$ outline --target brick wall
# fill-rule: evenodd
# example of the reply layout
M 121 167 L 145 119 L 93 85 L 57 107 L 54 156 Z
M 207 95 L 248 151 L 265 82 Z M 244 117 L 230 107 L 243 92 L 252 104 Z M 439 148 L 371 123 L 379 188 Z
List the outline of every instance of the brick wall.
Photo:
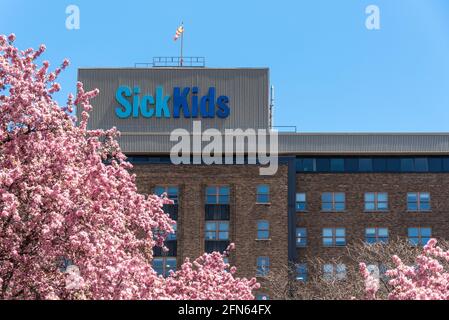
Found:
M 151 165 L 135 165 L 133 171 L 137 176 L 137 184 L 139 192 L 147 194 L 153 192 L 155 185 L 179 185 L 178 249 L 178 266 L 186 257 L 195 258 L 204 253 L 205 197 L 205 189 L 207 185 L 229 185 L 231 190 L 230 241 L 236 244 L 236 249 L 230 259 L 230 263 L 237 266 L 237 276 L 250 278 L 256 275 L 256 261 L 258 256 L 270 256 L 270 268 L 273 272 L 287 264 L 288 257 L 287 218 L 288 211 L 287 198 L 287 182 L 288 166 L 280 165 L 278 172 L 275 176 L 259 176 L 259 167 L 246 165 L 218 166 L 195 166 L 187 165 L 177 166 L 166 164 L 153 164 Z M 256 188 L 257 184 L 268 184 L 270 188 L 271 204 L 256 204 Z M 257 220 L 268 220 L 270 224 L 270 240 L 257 240 Z M 261 292 L 269 293 L 269 288 L 262 287 Z
M 344 261 L 345 248 L 327 248 L 322 246 L 322 228 L 333 227 L 346 227 L 346 240 L 348 244 L 354 241 L 365 239 L 365 228 L 372 227 L 384 227 L 389 229 L 389 236 L 391 240 L 397 237 L 407 237 L 407 227 L 432 227 L 432 237 L 448 239 L 449 235 L 449 182 L 449 174 L 377 174 L 297 174 L 297 192 L 305 192 L 307 196 L 308 213 L 297 213 L 297 227 L 306 227 L 308 234 L 308 247 L 297 249 L 298 258 L 299 262 L 305 262 L 306 256 L 320 257 L 326 260 L 342 257 Z M 339 213 L 321 212 L 321 192 L 345 192 L 346 198 L 346 211 Z M 389 210 L 385 212 L 364 212 L 364 192 L 387 192 L 389 200 Z M 428 212 L 407 212 L 407 192 L 430 192 L 432 210 Z

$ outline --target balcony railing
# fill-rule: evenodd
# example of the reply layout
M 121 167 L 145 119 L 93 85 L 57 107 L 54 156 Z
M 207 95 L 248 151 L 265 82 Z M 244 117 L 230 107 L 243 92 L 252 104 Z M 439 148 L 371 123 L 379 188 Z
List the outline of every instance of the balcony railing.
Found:
M 206 64 L 206 60 L 205 57 L 186 57 L 173 56 L 169 57 L 153 57 L 153 63 L 147 62 L 141 62 L 135 63 L 135 68 L 164 67 L 191 67 L 204 68 Z M 182 63 L 180 62 L 182 58 Z

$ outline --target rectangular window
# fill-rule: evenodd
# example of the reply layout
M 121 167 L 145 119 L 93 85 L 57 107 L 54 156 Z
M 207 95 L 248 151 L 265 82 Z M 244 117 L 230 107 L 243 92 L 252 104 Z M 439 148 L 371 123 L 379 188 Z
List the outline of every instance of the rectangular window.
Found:
M 414 159 L 412 158 L 402 158 L 401 161 L 401 172 L 413 172 L 415 168 L 414 165 Z
M 360 158 L 359 161 L 359 171 L 362 172 L 372 172 L 373 170 L 373 166 L 372 159 L 370 158 Z
M 422 246 L 426 245 L 429 240 L 430 240 L 432 236 L 432 232 L 431 228 L 427 228 L 416 227 L 412 228 L 408 228 L 408 236 L 410 244 L 411 244 L 415 246 Z
M 306 247 L 307 245 L 307 229 L 305 228 L 296 228 L 296 243 L 297 247 Z
M 346 158 L 345 161 L 345 171 L 353 173 L 354 172 L 358 172 L 359 168 L 358 169 L 359 163 L 357 158 Z
M 267 185 L 258 185 L 256 190 L 257 190 L 256 198 L 256 202 L 259 203 L 269 203 L 270 201 L 270 187 Z
M 307 282 L 307 278 L 308 274 L 307 264 L 303 263 L 301 264 L 297 264 L 296 269 L 296 280 L 298 281 Z
M 430 203 L 430 193 L 426 192 L 415 192 L 411 193 L 407 193 L 407 210 L 410 211 L 429 211 L 431 210 Z
M 346 245 L 345 232 L 345 228 L 324 228 L 322 233 L 323 241 L 323 246 L 330 247 L 339 247 L 344 246 Z
M 368 192 L 370 193 L 365 193 L 365 211 L 387 211 L 388 209 L 388 194 L 386 193 Z
M 179 191 L 179 187 L 175 186 L 156 186 L 154 189 L 154 193 L 158 196 L 160 196 L 165 193 L 167 194 L 167 196 L 169 199 L 174 201 L 174 204 L 178 204 Z
M 385 158 L 374 158 L 373 161 L 373 172 L 386 172 L 387 168 L 387 159 Z
M 331 212 L 341 212 L 345 210 L 345 193 L 336 193 L 328 192 L 322 194 L 322 211 Z
M 331 159 L 330 162 L 330 166 L 331 172 L 343 172 L 345 168 L 344 165 L 344 159 Z
M 428 160 L 427 158 L 415 158 L 415 171 L 418 172 L 427 172 L 429 171 L 429 167 Z
M 314 172 L 315 170 L 315 159 L 313 158 L 298 158 L 296 161 L 296 168 L 297 172 Z
M 318 172 L 329 172 L 330 170 L 330 159 L 322 158 L 317 158 L 316 161 L 316 167 Z
M 154 257 L 152 263 L 153 268 L 158 275 L 162 275 L 164 277 L 168 277 L 171 271 L 175 272 L 176 270 L 176 258 L 170 257 Z
M 168 241 L 172 241 L 177 240 L 177 224 L 175 224 L 172 226 L 174 230 L 174 232 L 169 234 L 166 239 Z
M 296 193 L 296 211 L 301 211 L 303 212 L 307 210 L 306 197 L 306 193 Z
M 258 257 L 257 260 L 257 276 L 262 276 L 260 277 L 266 276 L 268 275 L 270 267 L 269 257 Z
M 346 265 L 344 264 L 324 264 L 323 267 L 323 276 L 325 280 L 331 280 L 329 281 L 336 280 L 342 280 L 346 279 Z
M 208 186 L 206 189 L 206 204 L 229 204 L 230 200 L 230 190 L 229 186 Z
M 401 162 L 399 158 L 388 158 L 387 161 L 387 172 L 400 172 L 401 164 Z
M 259 220 L 257 223 L 257 239 L 261 239 L 264 240 L 269 239 L 269 222 L 265 220 Z
M 382 279 L 386 281 L 388 281 L 388 277 L 386 275 L 386 271 L 389 269 L 383 264 L 374 263 L 370 264 L 367 264 L 367 269 L 371 276 L 372 276 L 376 279 Z
M 379 242 L 384 243 L 388 243 L 389 233 L 387 228 L 366 228 L 365 233 L 365 239 L 368 244 L 379 243 Z
M 227 221 L 206 221 L 205 234 L 205 240 L 208 241 L 224 241 L 229 240 L 229 222 Z
M 442 160 L 441 158 L 428 158 L 428 164 L 430 173 L 431 172 L 441 172 L 443 171 Z

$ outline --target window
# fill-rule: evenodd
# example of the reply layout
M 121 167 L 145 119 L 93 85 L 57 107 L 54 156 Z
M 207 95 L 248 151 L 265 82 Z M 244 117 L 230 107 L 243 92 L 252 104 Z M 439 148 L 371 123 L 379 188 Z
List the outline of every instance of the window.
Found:
M 359 171 L 362 172 L 372 172 L 373 170 L 373 166 L 372 159 L 368 158 L 360 158 L 359 161 Z
M 413 172 L 414 170 L 414 163 L 413 158 L 402 158 L 401 161 L 401 171 L 404 172 Z
M 387 168 L 387 159 L 385 158 L 374 158 L 372 161 L 373 168 L 373 172 L 386 172 Z
M 324 228 L 322 233 L 323 239 L 323 246 L 329 247 L 336 246 L 344 246 L 346 245 L 345 232 L 345 228 Z
M 174 232 L 169 234 L 166 239 L 168 241 L 172 241 L 177 240 L 177 224 L 175 224 L 171 227 L 173 227 Z
M 336 158 L 327 157 L 311 158 L 302 158 L 298 157 L 296 160 L 296 171 L 301 173 L 330 172 L 340 173 L 344 172 L 348 173 L 359 172 L 366 173 L 375 172 L 375 173 L 384 172 L 449 172 L 449 157 L 445 156 L 413 157 L 358 157 Z
M 428 159 L 426 158 L 415 158 L 415 171 L 418 172 L 428 172 L 429 170 Z
M 322 211 L 331 211 L 340 212 L 345 210 L 345 194 L 343 193 L 323 193 L 322 196 Z
M 269 272 L 269 265 L 270 267 L 269 257 L 258 257 L 257 260 L 257 276 L 267 276 Z
M 160 196 L 165 193 L 166 193 L 169 199 L 174 201 L 174 204 L 178 204 L 179 188 L 176 186 L 156 186 L 154 189 L 154 193 L 159 196 Z
M 206 188 L 206 204 L 229 204 L 230 200 L 230 188 L 227 186 L 210 186 Z
M 269 222 L 265 220 L 259 220 L 257 223 L 257 239 L 262 239 L 264 240 L 269 239 Z
M 259 203 L 269 203 L 270 201 L 270 187 L 267 185 L 258 185 L 257 187 L 256 202 Z
M 165 240 L 168 241 L 172 240 L 176 240 L 177 238 L 176 234 L 177 230 L 177 225 L 176 223 L 172 225 L 172 227 L 174 231 L 173 233 L 168 233 L 165 231 L 161 231 L 160 229 L 156 228 L 152 229 L 153 234 L 153 238 L 154 240 L 158 237 L 164 237 L 165 235 Z
M 307 282 L 307 278 L 308 274 L 307 264 L 298 264 L 296 267 L 296 280 L 298 281 Z
M 331 159 L 330 162 L 330 171 L 333 172 L 343 172 L 345 168 L 344 167 L 344 159 Z
M 229 240 L 229 222 L 225 221 L 206 221 L 205 240 L 208 241 L 222 241 Z
M 330 159 L 322 158 L 317 158 L 316 161 L 316 168 L 318 172 L 329 172 L 330 170 Z
M 306 247 L 307 245 L 307 229 L 305 228 L 296 228 L 296 243 L 297 247 Z
M 388 230 L 387 228 L 366 228 L 365 235 L 365 239 L 368 244 L 379 243 L 379 242 L 383 243 L 387 243 L 389 235 Z
M 372 276 L 376 279 L 382 279 L 387 280 L 388 278 L 386 275 L 386 271 L 389 269 L 383 264 L 379 264 L 376 263 L 372 264 L 367 264 L 367 269 L 371 276 Z
M 306 199 L 306 193 L 297 193 L 296 196 L 296 211 L 303 211 L 303 212 L 307 210 Z
M 315 171 L 315 159 L 311 158 L 300 158 L 296 160 L 296 168 L 297 172 L 311 172 Z
M 324 264 L 323 267 L 323 275 L 325 280 L 342 280 L 346 279 L 346 265 L 344 264 Z
M 163 275 L 161 276 L 165 277 L 169 276 L 171 270 L 172 271 L 176 272 L 176 258 L 170 257 L 155 257 L 152 262 L 153 268 L 158 275 Z
M 431 207 L 430 206 L 430 193 L 426 192 L 416 192 L 412 193 L 408 193 L 407 196 L 407 210 L 412 211 L 430 211 Z
M 429 172 L 442 172 L 443 170 L 443 163 L 441 158 L 428 158 L 428 162 Z
M 429 240 L 430 240 L 432 236 L 432 232 L 431 228 L 427 228 L 416 227 L 412 228 L 408 228 L 408 235 L 409 241 L 412 245 L 417 246 L 422 246 L 426 245 Z
M 386 193 L 381 193 L 373 192 L 375 193 L 369 192 L 371 193 L 365 193 L 365 211 L 384 211 L 388 210 L 388 194 Z
M 347 158 L 344 160 L 345 164 L 345 172 L 358 172 L 358 169 L 359 163 L 357 158 Z

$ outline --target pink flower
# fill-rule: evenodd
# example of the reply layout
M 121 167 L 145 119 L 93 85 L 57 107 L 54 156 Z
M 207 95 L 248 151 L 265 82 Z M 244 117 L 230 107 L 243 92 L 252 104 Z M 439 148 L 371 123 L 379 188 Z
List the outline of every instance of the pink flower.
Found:
M 11 44 L 16 36 L 0 36 L 0 122 L 0 227 L 0 299 L 235 299 L 254 299 L 252 291 L 260 287 L 255 279 L 235 278 L 235 267 L 229 268 L 220 253 L 204 254 L 192 263 L 188 260 L 166 279 L 157 276 L 151 266 L 154 246 L 163 245 L 164 239 L 173 229 L 174 221 L 161 209 L 166 200 L 155 196 L 145 197 L 137 192 L 134 178 L 129 171 L 131 165 L 127 162 L 116 139 L 119 133 L 115 128 L 108 130 L 87 130 L 91 100 L 99 93 L 98 89 L 86 92 L 81 82 L 77 84 L 77 97 L 69 96 L 67 106 L 63 109 L 50 95 L 60 90 L 60 85 L 54 82 L 62 70 L 69 65 L 67 59 L 53 72 L 48 72 L 49 62 L 37 69 L 36 60 L 46 49 L 43 44 L 38 50 L 19 51 Z M 79 126 L 75 126 L 73 120 L 65 111 L 78 104 L 82 111 Z M 76 267 L 76 272 L 63 272 L 69 262 Z M 22 124 L 12 130 L 8 128 L 12 122 Z M 152 235 L 155 229 L 161 230 L 162 235 Z
M 11 43 L 15 41 L 16 37 L 17 36 L 13 33 L 11 33 L 8 37 L 9 42 Z

